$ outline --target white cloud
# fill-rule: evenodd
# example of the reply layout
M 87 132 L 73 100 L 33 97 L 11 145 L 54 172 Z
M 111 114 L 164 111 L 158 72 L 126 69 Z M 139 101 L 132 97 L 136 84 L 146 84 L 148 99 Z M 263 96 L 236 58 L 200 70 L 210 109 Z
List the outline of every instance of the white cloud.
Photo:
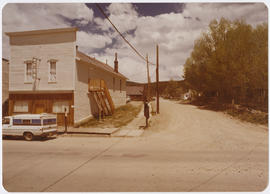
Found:
M 43 29 L 61 27 L 65 27 L 69 26 L 69 22 L 66 21 L 65 18 L 71 19 L 77 19 L 81 21 L 81 22 L 85 24 L 93 20 L 93 10 L 90 9 L 83 4 L 44 4 L 40 3 L 31 4 L 33 3 L 27 4 L 18 4 L 8 3 L 3 9 L 3 31 L 17 31 L 37 29 Z
M 186 8 L 183 13 L 183 15 L 188 16 L 190 16 L 194 18 L 197 17 L 201 20 L 202 23 L 208 25 L 211 20 L 215 19 L 219 19 L 222 17 L 224 17 L 231 20 L 239 19 L 243 19 L 249 23 L 253 25 L 255 25 L 264 21 L 267 21 L 268 16 L 267 14 L 267 10 L 266 6 L 262 3 L 189 3 L 191 4 L 187 4 Z
M 171 78 L 181 77 L 183 73 L 183 65 L 192 50 L 194 42 L 207 27 L 211 20 L 223 17 L 231 20 L 238 19 L 244 19 L 248 24 L 256 25 L 263 22 L 267 22 L 268 18 L 267 9 L 263 3 L 247 4 L 217 3 L 190 3 L 186 5 L 182 13 L 172 13 L 162 14 L 154 17 L 148 16 L 140 16 L 134 6 L 130 3 L 122 4 L 114 3 L 107 7 L 106 12 L 112 21 L 125 36 L 137 49 L 141 53 L 145 56 L 147 52 L 151 62 L 155 63 L 156 59 L 156 44 L 159 44 L 160 50 L 160 80 L 168 80 Z M 98 29 L 104 31 L 100 34 L 82 31 L 79 31 L 77 35 L 77 42 L 80 50 L 97 58 L 104 62 L 108 60 L 109 65 L 113 66 L 114 54 L 117 51 L 119 60 L 119 70 L 130 79 L 134 81 L 146 81 L 146 63 L 138 57 L 114 30 L 110 23 L 107 20 L 93 17 L 93 11 L 83 4 L 8 4 L 3 10 L 3 31 L 15 31 L 65 27 L 71 25 L 63 18 L 74 19 L 80 27 L 90 23 L 95 23 Z M 3 36 L 3 48 L 4 56 L 7 52 L 7 37 Z M 155 67 L 150 65 L 150 69 L 151 81 L 155 80 Z M 106 45 L 111 44 L 114 37 L 117 41 L 112 48 L 105 48 Z M 127 34 L 125 32 L 136 29 L 133 35 Z M 97 49 L 104 49 L 102 53 L 94 53 Z
M 19 4 L 9 3 L 3 8 L 2 13 L 2 30 L 3 52 L 3 57 L 9 58 L 9 48 L 8 37 L 3 33 L 7 32 L 22 31 L 42 29 L 69 27 L 70 23 L 64 19 L 67 18 L 71 20 L 76 19 L 82 24 L 86 24 L 93 20 L 93 10 L 89 9 L 86 5 L 77 3 L 71 4 L 44 4 L 40 3 L 31 4 L 33 3 L 25 4 Z
M 252 4 L 212 4 L 214 3 L 200 4 L 192 3 L 187 5 L 183 13 L 171 13 L 159 15 L 154 17 L 149 16 L 143 17 L 145 16 L 138 17 L 138 14 L 130 14 L 133 18 L 128 18 L 126 22 L 127 23 L 134 20 L 136 25 L 135 37 L 126 38 L 143 54 L 147 53 L 152 57 L 151 61 L 155 63 L 155 47 L 158 42 L 160 49 L 160 80 L 167 80 L 171 78 L 180 77 L 183 75 L 183 65 L 192 50 L 194 42 L 199 37 L 202 32 L 206 30 L 211 20 L 223 17 L 231 20 L 240 19 L 244 19 L 248 24 L 256 25 L 263 22 L 267 22 L 267 10 L 264 4 L 260 3 Z M 137 55 L 133 52 L 128 52 L 126 49 L 127 45 L 122 40 L 122 45 L 118 46 L 119 60 L 127 60 L 128 56 L 130 59 L 130 68 L 134 64 L 132 68 L 138 72 L 138 74 L 129 73 L 130 69 L 125 72 L 127 75 L 130 74 L 130 78 L 137 81 L 141 80 L 146 81 L 146 77 L 142 70 L 137 69 L 137 67 L 146 68 L 145 63 L 137 57 L 137 64 L 132 56 Z M 121 21 L 120 13 L 114 15 L 114 21 Z M 120 23 L 119 26 L 126 30 L 134 28 L 134 27 L 127 26 L 127 28 L 123 28 Z M 113 54 L 107 50 L 106 54 Z M 191 17 L 191 19 L 186 19 L 185 16 Z M 112 15 L 117 11 L 113 10 Z M 121 8 L 122 13 L 125 8 Z M 152 72 L 156 70 L 153 67 Z M 130 7 L 126 9 L 130 11 Z M 152 79 L 156 79 L 154 75 Z M 120 4 L 118 4 L 119 9 Z
M 110 19 L 118 29 L 121 33 L 123 33 L 129 30 L 136 28 L 137 21 L 138 17 L 138 13 L 136 11 L 134 6 L 130 3 L 122 3 L 118 4 L 116 3 L 112 3 L 114 4 L 110 4 L 107 8 L 106 14 L 108 15 Z M 95 18 L 94 21 L 98 24 L 100 29 L 104 30 L 108 30 L 110 29 L 114 30 L 114 29 L 110 23 L 106 20 L 103 20 L 99 18 Z
M 77 43 L 79 46 L 80 50 L 87 53 L 91 53 L 94 49 L 101 48 L 102 48 L 106 46 L 106 44 L 110 44 L 112 41 L 113 40 L 106 35 L 95 34 L 89 33 L 82 31 L 78 31 L 77 34 Z

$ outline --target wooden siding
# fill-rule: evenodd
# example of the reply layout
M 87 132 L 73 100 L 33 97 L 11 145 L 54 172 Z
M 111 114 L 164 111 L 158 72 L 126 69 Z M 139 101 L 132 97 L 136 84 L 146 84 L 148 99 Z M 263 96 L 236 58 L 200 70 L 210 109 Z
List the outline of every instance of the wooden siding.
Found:
M 126 104 L 126 80 L 123 78 L 116 76 L 115 75 L 97 68 L 93 68 L 93 66 L 89 65 L 89 68 L 88 79 L 103 79 L 106 83 L 107 87 L 109 91 L 115 106 L 116 107 Z M 120 80 L 122 80 L 121 83 L 121 91 L 120 88 Z M 115 84 L 113 84 L 114 82 L 115 79 Z
M 8 99 L 8 95 L 9 83 L 9 64 L 8 60 L 4 59 L 2 59 L 2 104 Z
M 10 65 L 9 74 L 10 78 L 9 83 L 9 91 L 33 91 L 33 83 L 25 82 L 25 70 L 26 66 L 24 62 L 28 60 L 32 60 L 33 56 L 41 60 L 38 64 L 38 68 L 37 75 L 38 79 L 37 81 L 35 90 L 41 91 L 52 90 L 50 91 L 70 90 L 74 90 L 74 70 L 75 66 L 76 44 L 76 31 L 73 32 L 66 32 L 35 35 L 27 35 L 11 37 L 10 42 Z M 56 59 L 56 82 L 49 82 L 49 60 Z
M 59 94 L 61 93 L 57 94 L 9 94 L 9 115 L 17 114 L 18 113 L 14 113 L 14 103 L 17 101 L 28 101 L 28 113 L 30 113 L 34 114 L 42 112 L 53 113 L 53 103 L 57 101 L 68 101 L 69 103 L 68 126 L 69 125 L 73 125 L 74 123 L 74 110 L 71 105 L 74 105 L 74 95 L 73 93 Z M 64 125 L 64 113 L 57 113 L 58 126 L 59 125 Z
M 9 90 L 8 92 L 9 88 L 9 61 L 5 59 L 2 58 L 2 115 L 3 117 L 8 115 L 8 104 Z
M 67 30 L 60 31 L 56 32 L 51 31 L 50 33 L 38 33 L 34 34 L 32 30 L 32 32 L 26 31 L 24 33 L 20 32 L 17 32 L 18 34 L 21 33 L 20 35 L 15 35 L 16 31 L 12 36 L 12 33 L 10 33 L 10 45 L 35 45 L 50 44 L 54 44 L 68 42 L 72 42 L 76 41 L 76 31 L 67 29 Z
M 122 105 L 126 104 L 126 81 L 124 78 L 120 78 L 115 76 L 115 89 L 113 92 L 113 80 L 114 74 L 108 72 L 96 67 L 92 64 L 79 61 L 76 61 L 75 84 L 74 102 L 75 108 L 74 106 L 75 115 L 74 119 L 75 123 L 80 123 L 80 121 L 90 117 L 94 115 L 98 114 L 98 106 L 95 102 L 93 95 L 90 93 L 88 93 L 88 80 L 101 79 L 105 81 L 109 92 L 113 102 L 116 108 Z M 122 90 L 120 93 L 120 79 L 122 79 Z

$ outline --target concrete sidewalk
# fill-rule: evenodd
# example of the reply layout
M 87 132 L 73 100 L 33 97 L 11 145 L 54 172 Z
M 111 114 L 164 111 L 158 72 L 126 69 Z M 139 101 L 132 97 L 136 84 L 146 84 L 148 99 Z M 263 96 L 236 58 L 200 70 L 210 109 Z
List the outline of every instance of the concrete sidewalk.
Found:
M 83 134 L 88 135 L 86 134 L 102 135 L 109 136 L 119 130 L 119 128 L 80 128 L 68 127 L 67 130 L 67 134 L 81 134 L 81 135 Z M 63 133 L 64 135 L 65 131 L 64 127 L 59 127 L 58 130 L 58 134 L 62 135 Z
M 143 107 L 140 112 L 130 123 L 125 126 L 120 128 L 121 129 L 112 134 L 113 137 L 138 137 L 142 135 L 144 131 L 145 123 L 145 121 L 144 112 Z M 149 120 L 150 122 L 150 119 Z
M 138 137 L 142 135 L 144 131 L 145 124 L 145 120 L 143 108 L 142 108 L 138 115 L 129 123 L 125 126 L 118 128 L 81 128 L 83 127 L 76 128 L 72 127 L 68 127 L 67 131 L 67 135 L 90 135 L 101 136 L 120 137 Z M 63 135 L 65 130 L 64 127 L 59 127 L 58 130 L 58 134 Z M 151 115 L 150 117 L 149 121 L 150 123 Z

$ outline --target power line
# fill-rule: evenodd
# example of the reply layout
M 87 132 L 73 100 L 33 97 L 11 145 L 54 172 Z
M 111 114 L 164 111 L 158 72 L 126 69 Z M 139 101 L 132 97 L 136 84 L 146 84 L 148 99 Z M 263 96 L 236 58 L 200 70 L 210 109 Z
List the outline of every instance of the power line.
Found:
M 151 69 L 152 72 L 150 76 L 153 78 L 154 78 L 156 71 L 155 73 L 155 69 L 154 71 L 152 70 Z
M 95 4 L 100 11 L 104 16 L 111 24 L 114 28 L 119 34 L 123 39 L 132 49 L 133 50 L 134 50 L 136 54 L 146 62 L 147 61 L 145 57 L 137 51 L 137 49 L 128 42 L 130 41 L 126 40 L 126 39 L 122 34 L 112 22 L 106 14 L 98 3 L 95 3 Z M 156 65 L 150 62 L 148 62 L 149 64 L 154 65 Z

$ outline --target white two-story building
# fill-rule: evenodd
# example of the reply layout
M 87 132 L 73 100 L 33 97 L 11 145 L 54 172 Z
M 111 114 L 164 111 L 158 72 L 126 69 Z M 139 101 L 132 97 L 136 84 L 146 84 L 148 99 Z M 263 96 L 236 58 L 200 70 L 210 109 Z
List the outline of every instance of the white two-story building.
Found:
M 56 29 L 16 32 L 10 32 L 6 33 L 10 39 L 10 55 L 9 78 L 9 115 L 24 113 L 57 113 L 58 125 L 63 125 L 64 121 L 64 110 L 66 109 L 68 113 L 68 121 L 69 125 L 76 125 L 87 120 L 97 113 L 97 104 L 89 91 L 89 80 L 103 80 L 106 84 L 110 95 L 115 107 L 126 104 L 126 77 L 118 72 L 118 62 L 116 57 L 113 68 L 106 64 L 86 55 L 78 50 L 76 43 L 76 34 L 77 28 L 63 28 L 61 29 Z

